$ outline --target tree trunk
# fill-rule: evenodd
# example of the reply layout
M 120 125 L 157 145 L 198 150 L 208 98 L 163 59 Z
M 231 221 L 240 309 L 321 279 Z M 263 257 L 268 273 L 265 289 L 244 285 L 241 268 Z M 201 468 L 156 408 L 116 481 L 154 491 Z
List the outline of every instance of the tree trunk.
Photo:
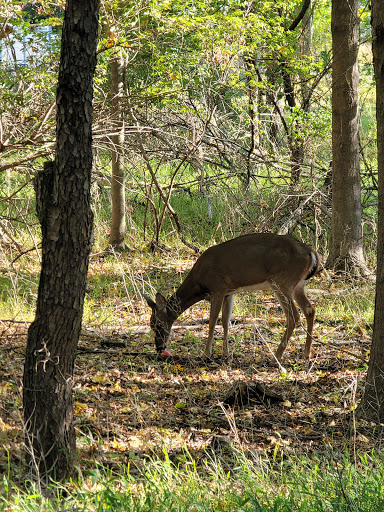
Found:
M 287 133 L 289 146 L 291 154 L 291 172 L 290 185 L 292 189 L 297 188 L 300 180 L 303 165 L 305 157 L 305 141 L 302 135 L 302 127 L 300 121 L 292 120 L 289 132 Z M 283 64 L 282 71 L 282 76 L 284 87 L 284 93 L 287 104 L 294 114 L 297 107 L 297 96 L 294 85 L 294 80 L 290 73 Z M 302 29 L 303 33 L 306 34 L 308 30 L 308 20 L 311 14 L 309 10 L 311 6 L 311 0 L 303 0 L 300 10 L 288 28 L 288 32 L 296 29 L 300 23 L 306 22 Z M 307 97 L 303 96 L 303 100 L 300 108 L 306 112 L 309 111 L 309 98 L 307 93 Z M 311 38 L 307 37 L 306 51 L 310 51 L 308 47 Z M 300 51 L 303 54 L 303 45 L 299 45 Z
M 250 124 L 249 143 L 249 148 L 247 152 L 246 167 L 247 165 L 247 173 L 245 177 L 245 190 L 248 190 L 250 186 L 252 174 L 257 174 L 258 163 L 257 165 L 251 160 L 260 143 L 260 138 L 258 122 L 258 109 L 259 91 L 257 86 L 255 86 L 255 82 L 257 65 L 257 55 L 252 56 L 245 56 L 244 61 L 245 62 L 247 86 L 248 90 L 248 115 Z
M 112 142 L 112 217 L 109 244 L 112 248 L 123 251 L 126 247 L 124 242 L 126 231 L 125 185 L 124 170 L 124 159 L 123 155 L 125 138 L 124 133 L 124 123 L 121 110 L 121 101 L 124 85 L 124 61 L 121 55 L 111 58 L 112 100 L 113 111 L 115 120 L 114 127 L 114 135 L 111 136 Z
M 359 4 L 358 0 L 332 0 L 332 38 L 333 60 L 332 89 L 332 142 L 333 162 L 332 201 L 332 226 L 330 252 L 326 265 L 342 271 L 368 275 L 369 273 L 364 260 L 362 238 L 362 218 L 358 129 L 358 65 L 357 61 L 359 17 L 358 12 Z
M 67 0 L 61 46 L 61 56 L 57 91 L 56 140 L 55 162 L 45 165 L 44 171 L 39 173 L 35 181 L 37 212 L 42 230 L 42 263 L 35 319 L 28 332 L 23 382 L 23 402 L 25 429 L 26 459 L 33 479 L 45 481 L 50 479 L 63 480 L 72 474 L 75 455 L 75 438 L 72 396 L 74 361 L 81 327 L 85 289 L 92 234 L 92 218 L 90 193 L 92 160 L 92 101 L 93 91 L 92 80 L 96 62 L 96 52 L 99 0 Z
M 376 83 L 376 98 L 378 177 L 378 230 L 377 263 L 376 296 L 373 335 L 370 358 L 365 391 L 357 413 L 370 420 L 380 423 L 384 423 L 384 290 L 384 0 L 372 0 L 372 13 L 373 53 L 374 71 Z

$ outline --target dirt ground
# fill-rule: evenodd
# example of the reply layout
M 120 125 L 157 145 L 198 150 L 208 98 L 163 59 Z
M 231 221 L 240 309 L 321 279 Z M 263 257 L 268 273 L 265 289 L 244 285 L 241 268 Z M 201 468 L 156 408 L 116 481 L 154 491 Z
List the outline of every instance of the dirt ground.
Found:
M 348 453 L 356 457 L 359 452 L 382 446 L 383 428 L 355 418 L 353 411 L 360 398 L 366 373 L 371 333 L 365 330 L 342 335 L 343 327 L 316 322 L 313 359 L 308 362 L 301 359 L 305 335 L 303 329 L 297 329 L 284 356 L 284 371 L 275 364 L 271 351 L 276 349 L 283 327 L 283 319 L 276 303 L 267 297 L 258 301 L 270 301 L 267 319 L 241 318 L 231 328 L 233 358 L 229 361 L 221 358 L 221 325 L 217 326 L 214 358 L 208 362 L 200 357 L 207 332 L 208 310 L 199 308 L 185 315 L 175 326 L 169 348 L 173 356 L 166 359 L 157 358 L 146 324 L 123 329 L 83 330 L 76 359 L 74 392 L 77 438 L 81 468 L 93 467 L 95 461 L 112 467 L 129 463 L 133 472 L 145 456 L 162 457 L 167 452 L 172 460 L 182 463 L 186 448 L 197 461 L 210 454 L 229 465 L 238 451 L 253 459 L 261 455 L 275 457 L 281 454 Z M 22 468 L 23 455 L 22 402 L 21 388 L 27 325 L 0 320 L 0 473 L 7 472 L 9 467 Z

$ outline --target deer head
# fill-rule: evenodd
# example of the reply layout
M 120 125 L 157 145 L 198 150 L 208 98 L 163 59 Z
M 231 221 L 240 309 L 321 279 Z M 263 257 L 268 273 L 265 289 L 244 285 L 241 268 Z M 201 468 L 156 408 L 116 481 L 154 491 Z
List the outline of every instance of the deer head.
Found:
M 179 315 L 176 302 L 175 301 L 167 300 L 161 293 L 156 293 L 156 303 L 149 297 L 143 294 L 143 296 L 146 300 L 148 305 L 152 310 L 150 321 L 150 327 L 155 335 L 155 342 L 156 350 L 159 354 L 166 348 L 173 323 Z

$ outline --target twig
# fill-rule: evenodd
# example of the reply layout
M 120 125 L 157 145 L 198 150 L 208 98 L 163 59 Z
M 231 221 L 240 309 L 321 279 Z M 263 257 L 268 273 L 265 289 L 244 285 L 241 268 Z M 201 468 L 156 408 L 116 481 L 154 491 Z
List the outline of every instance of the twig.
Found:
M 38 252 L 38 248 L 41 248 L 41 244 L 39 244 L 36 248 L 36 246 L 29 249 L 25 251 L 21 252 L 13 259 L 11 263 L 13 264 L 21 257 L 31 252 L 36 251 Z

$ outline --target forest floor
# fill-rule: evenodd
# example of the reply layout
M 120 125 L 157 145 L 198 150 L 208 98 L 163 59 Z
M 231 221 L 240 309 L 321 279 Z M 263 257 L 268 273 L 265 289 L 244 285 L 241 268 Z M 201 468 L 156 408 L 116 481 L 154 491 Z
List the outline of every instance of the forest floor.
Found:
M 273 458 L 291 454 L 326 455 L 333 454 L 337 457 L 349 453 L 351 457 L 381 446 L 383 441 L 383 427 L 355 418 L 354 411 L 362 392 L 369 354 L 371 327 L 358 323 L 352 328 L 345 319 L 327 320 L 318 315 L 314 331 L 313 358 L 308 362 L 301 357 L 306 333 L 302 327 L 297 329 L 284 355 L 284 371 L 275 364 L 272 352 L 276 349 L 284 327 L 284 318 L 276 300 L 269 293 L 257 296 L 257 312 L 234 315 L 235 320 L 230 330 L 233 358 L 227 361 L 221 357 L 221 325 L 217 326 L 213 360 L 208 361 L 201 358 L 208 327 L 209 304 L 203 302 L 190 308 L 176 323 L 169 346 L 172 356 L 166 359 L 157 357 L 148 327 L 149 311 L 138 295 L 127 304 L 126 297 L 116 299 L 122 309 L 134 308 L 141 324 L 132 325 L 128 317 L 123 324 L 95 328 L 87 322 L 81 336 L 75 368 L 74 401 L 80 468 L 92 468 L 96 462 L 113 468 L 129 464 L 131 472 L 140 469 L 144 459 L 169 456 L 172 461 L 182 464 L 191 456 L 199 465 L 208 457 L 218 458 L 228 469 L 234 464 L 239 452 L 256 461 L 261 455 Z M 0 328 L 0 474 L 9 468 L 22 467 L 23 452 L 22 405 L 21 384 L 28 324 L 1 320 Z M 313 303 L 331 299 L 318 277 L 309 284 L 308 295 Z

